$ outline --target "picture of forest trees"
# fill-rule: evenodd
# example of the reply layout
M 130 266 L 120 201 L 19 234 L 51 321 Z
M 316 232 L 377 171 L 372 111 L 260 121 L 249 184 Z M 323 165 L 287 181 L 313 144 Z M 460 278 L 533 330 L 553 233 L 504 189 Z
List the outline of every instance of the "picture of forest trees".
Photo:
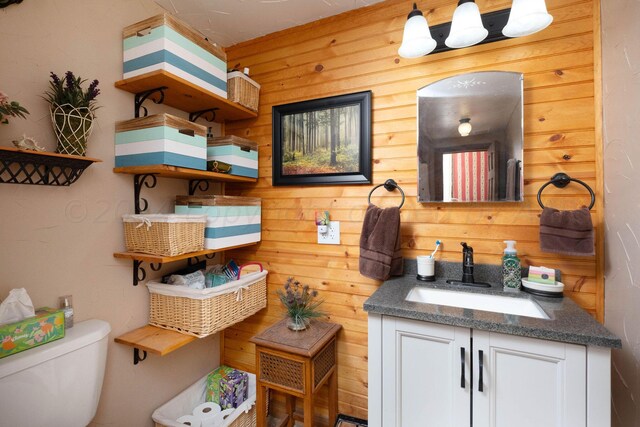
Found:
M 360 159 L 360 127 L 361 105 L 357 104 L 291 114 L 282 115 L 282 149 L 282 175 L 297 175 L 347 173 L 358 172 Z

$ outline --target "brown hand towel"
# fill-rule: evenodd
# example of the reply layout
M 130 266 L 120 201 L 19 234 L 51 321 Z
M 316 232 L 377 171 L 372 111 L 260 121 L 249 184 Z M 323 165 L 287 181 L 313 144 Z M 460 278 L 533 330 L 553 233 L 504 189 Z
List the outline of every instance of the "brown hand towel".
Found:
M 594 231 L 590 213 L 587 208 L 570 211 L 560 211 L 556 209 L 545 207 L 540 218 L 540 247 L 541 251 L 576 256 L 591 256 L 595 255 L 594 242 Z
M 361 274 L 367 277 L 379 280 L 386 280 L 391 276 L 403 275 L 403 261 L 400 246 L 400 216 L 398 207 L 394 207 L 382 209 L 370 204 L 367 209 L 364 220 L 360 241 L 360 250 L 359 269 Z

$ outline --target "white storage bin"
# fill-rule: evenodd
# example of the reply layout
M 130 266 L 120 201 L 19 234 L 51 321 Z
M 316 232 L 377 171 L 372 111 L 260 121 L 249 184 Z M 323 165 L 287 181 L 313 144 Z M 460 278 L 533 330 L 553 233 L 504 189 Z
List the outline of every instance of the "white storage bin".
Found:
M 195 383 L 172 399 L 154 411 L 152 417 L 155 422 L 156 427 L 184 427 L 184 425 L 175 421 L 182 416 L 192 414 L 193 409 L 200 404 L 205 402 L 206 396 L 206 388 L 207 374 Z M 256 425 L 256 410 L 255 406 L 256 398 L 256 378 L 254 374 L 248 373 L 249 379 L 249 394 L 248 399 L 235 409 L 224 421 L 219 427 L 248 427 Z

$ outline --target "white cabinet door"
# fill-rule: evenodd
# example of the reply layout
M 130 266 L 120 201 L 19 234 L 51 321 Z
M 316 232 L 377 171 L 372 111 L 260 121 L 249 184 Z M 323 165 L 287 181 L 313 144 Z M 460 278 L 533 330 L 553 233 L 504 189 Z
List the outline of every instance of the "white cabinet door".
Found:
M 585 346 L 473 330 L 473 427 L 586 427 L 586 350 Z
M 470 427 L 470 405 L 471 374 L 470 365 L 470 330 L 468 329 L 384 316 L 382 324 L 382 427 Z

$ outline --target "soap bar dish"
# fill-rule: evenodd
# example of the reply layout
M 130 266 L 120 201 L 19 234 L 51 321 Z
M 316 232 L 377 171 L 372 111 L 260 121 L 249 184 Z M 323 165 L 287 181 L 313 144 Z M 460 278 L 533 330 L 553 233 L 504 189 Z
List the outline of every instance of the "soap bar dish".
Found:
M 548 284 L 544 284 L 533 282 L 523 278 L 522 281 L 522 290 L 533 295 L 549 297 L 562 298 L 563 294 L 564 284 L 556 281 L 554 285 Z

